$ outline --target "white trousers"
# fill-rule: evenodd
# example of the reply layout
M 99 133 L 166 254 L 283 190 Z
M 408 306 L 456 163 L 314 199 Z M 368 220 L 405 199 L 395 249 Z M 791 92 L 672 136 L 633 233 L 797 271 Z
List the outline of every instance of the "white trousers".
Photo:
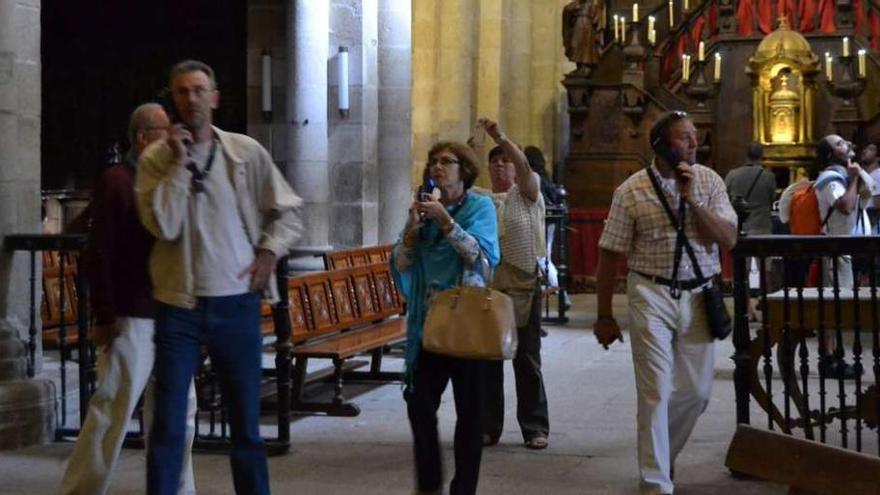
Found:
M 100 354 L 97 360 L 98 385 L 90 401 L 87 416 L 67 465 L 62 481 L 61 492 L 66 495 L 102 495 L 107 493 L 111 475 L 119 455 L 131 416 L 144 389 L 148 388 L 144 402 L 145 439 L 149 438 L 153 410 L 151 374 L 155 357 L 154 332 L 154 320 L 141 318 L 117 318 L 117 324 L 121 326 L 121 332 L 113 341 L 109 350 Z M 196 406 L 195 388 L 191 383 L 189 394 L 188 412 L 187 445 L 181 481 L 178 491 L 179 495 L 195 494 L 192 466 L 191 449 L 195 427 L 194 421 Z
M 822 257 L 823 273 L 823 286 L 829 288 L 833 288 L 834 280 L 834 272 L 836 267 L 838 278 L 838 285 L 840 289 L 853 289 L 854 285 L 854 278 L 852 262 L 852 257 L 849 255 L 844 255 L 837 258 L 836 264 L 834 258 Z
M 701 289 L 683 291 L 680 300 L 673 299 L 668 288 L 631 271 L 628 278 L 628 297 L 632 326 L 630 335 L 637 391 L 638 460 L 641 492 L 648 494 L 673 493 L 670 469 L 690 435 L 700 414 L 705 410 L 710 396 L 714 369 L 713 343 L 706 320 Z

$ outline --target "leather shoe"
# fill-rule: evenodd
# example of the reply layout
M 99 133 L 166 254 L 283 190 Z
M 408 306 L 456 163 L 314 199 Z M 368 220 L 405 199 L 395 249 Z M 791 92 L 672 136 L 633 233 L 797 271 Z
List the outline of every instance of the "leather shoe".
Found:
M 826 379 L 833 379 L 854 380 L 856 377 L 856 372 L 854 366 L 841 359 L 839 360 L 833 357 L 827 357 L 820 360 L 819 367 Z
M 485 432 L 482 436 L 482 445 L 485 447 L 492 446 L 496 445 L 499 441 L 499 438 Z

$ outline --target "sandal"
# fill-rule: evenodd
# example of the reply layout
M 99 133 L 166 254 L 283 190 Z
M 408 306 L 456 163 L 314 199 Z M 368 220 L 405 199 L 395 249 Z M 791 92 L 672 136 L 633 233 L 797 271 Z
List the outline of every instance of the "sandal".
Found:
M 539 450 L 546 449 L 549 445 L 547 437 L 539 435 L 534 437 L 530 439 L 525 442 L 525 446 L 530 449 Z

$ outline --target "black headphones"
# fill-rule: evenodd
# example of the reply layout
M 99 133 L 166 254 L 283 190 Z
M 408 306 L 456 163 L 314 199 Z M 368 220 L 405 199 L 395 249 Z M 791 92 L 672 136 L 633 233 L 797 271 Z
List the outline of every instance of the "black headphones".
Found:
M 655 153 L 663 158 L 668 163 L 672 164 L 679 161 L 674 151 L 669 145 L 669 129 L 674 123 L 690 118 L 686 112 L 676 110 L 663 113 L 654 123 L 651 128 L 649 136 L 652 149 Z

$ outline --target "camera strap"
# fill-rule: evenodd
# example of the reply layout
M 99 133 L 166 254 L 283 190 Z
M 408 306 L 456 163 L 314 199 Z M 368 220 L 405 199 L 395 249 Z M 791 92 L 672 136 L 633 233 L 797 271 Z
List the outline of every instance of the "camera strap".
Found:
M 212 141 L 204 169 L 200 170 L 194 161 L 190 160 L 186 167 L 192 174 L 191 181 L 191 188 L 194 193 L 201 193 L 205 191 L 205 187 L 204 183 L 213 165 L 218 145 L 217 144 L 219 139 L 216 133 L 212 133 Z

